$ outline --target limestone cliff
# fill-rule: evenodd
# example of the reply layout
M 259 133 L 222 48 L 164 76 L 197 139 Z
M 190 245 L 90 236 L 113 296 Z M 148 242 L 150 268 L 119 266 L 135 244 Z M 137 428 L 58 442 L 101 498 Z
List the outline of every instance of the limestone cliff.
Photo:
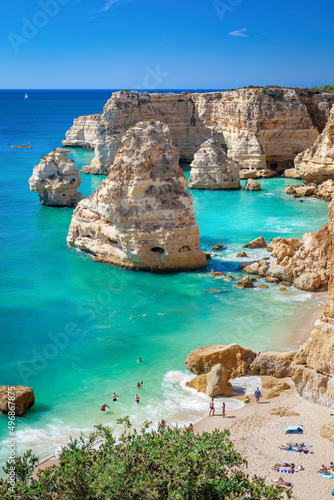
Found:
M 228 157 L 217 141 L 213 139 L 210 139 L 201 145 L 201 148 L 195 153 L 194 158 L 191 164 L 191 172 L 188 187 L 196 189 L 216 190 L 229 189 L 240 189 L 240 169 L 239 164 Z
M 291 377 L 300 395 L 313 402 L 326 406 L 333 407 L 334 403 L 334 256 L 333 252 L 334 244 L 334 203 L 332 202 L 329 209 L 329 245 L 326 250 L 329 260 L 328 268 L 329 280 L 329 299 L 322 318 L 316 322 L 315 327 L 309 339 L 301 345 L 297 353 L 263 353 L 250 365 L 249 374 L 273 375 L 279 377 Z M 324 240 L 326 231 L 323 227 L 323 234 Z
M 320 289 L 327 289 L 329 276 L 328 262 L 329 256 L 330 237 L 327 224 L 315 233 L 305 233 L 300 243 L 297 239 L 286 239 L 278 238 L 274 239 L 268 248 L 273 256 L 266 274 L 268 277 L 277 278 L 282 281 L 287 281 L 293 283 L 296 288 L 308 291 L 314 291 Z
M 322 133 L 312 145 L 305 151 L 299 154 L 295 159 L 295 167 L 305 184 L 313 183 L 320 184 L 329 179 L 334 179 L 334 107 L 332 107 L 327 123 Z
M 68 158 L 69 151 L 61 148 L 57 148 L 42 158 L 40 163 L 36 165 L 33 170 L 33 175 L 30 177 L 29 182 L 31 191 L 35 191 L 39 194 L 40 200 L 43 205 L 56 206 L 76 206 L 79 201 L 83 199 L 83 195 L 76 190 L 80 185 L 82 181 L 79 175 L 79 171 L 73 159 Z
M 95 114 L 93 115 L 81 116 L 74 120 L 73 125 L 66 133 L 66 138 L 63 142 L 63 146 L 67 146 L 78 147 L 89 149 L 94 149 L 95 143 L 97 139 L 97 132 L 98 126 L 102 116 L 102 114 Z
M 179 148 L 181 161 L 191 162 L 202 143 L 211 138 L 215 139 L 227 153 L 229 157 L 240 163 L 242 178 L 251 177 L 271 176 L 293 167 L 293 161 L 296 155 L 305 149 L 317 139 L 319 132 L 309 110 L 314 98 L 309 98 L 307 105 L 293 89 L 278 89 L 257 88 L 205 93 L 157 93 L 120 91 L 114 93 L 106 104 L 101 117 L 94 115 L 95 119 L 82 117 L 76 120 L 74 126 L 67 132 L 65 144 L 74 146 L 87 144 L 95 149 L 95 157 L 90 168 L 85 168 L 84 172 L 107 173 L 114 160 L 122 138 L 128 128 L 143 120 L 161 120 L 169 126 L 173 143 Z M 317 123 L 325 121 L 333 96 L 329 94 L 322 94 L 316 103 Z
M 97 260 L 136 270 L 150 270 L 158 272 L 187 270 L 203 268 L 207 266 L 205 254 L 199 249 L 199 230 L 195 219 L 191 196 L 186 190 L 185 176 L 179 166 L 179 154 L 172 142 L 168 127 L 163 122 L 139 122 L 124 135 L 120 148 L 108 176 L 91 196 L 79 203 L 73 214 L 67 241 L 72 246 L 89 253 Z

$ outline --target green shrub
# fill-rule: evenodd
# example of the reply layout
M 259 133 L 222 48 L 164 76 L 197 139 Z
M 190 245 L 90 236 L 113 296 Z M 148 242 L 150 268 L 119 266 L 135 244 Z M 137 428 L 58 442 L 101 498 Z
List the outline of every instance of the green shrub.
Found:
M 251 480 L 246 473 L 247 462 L 234 450 L 228 431 L 221 432 L 217 430 L 212 433 L 195 434 L 188 430 L 173 429 L 145 432 L 146 422 L 140 434 L 134 431 L 131 435 L 126 434 L 131 424 L 125 417 L 121 422 L 125 427 L 119 443 L 115 441 L 111 429 L 101 426 L 92 434 L 87 442 L 82 439 L 72 441 L 62 453 L 59 465 L 38 473 L 38 481 L 28 484 L 26 475 L 18 479 L 13 493 L 10 492 L 9 485 L 4 479 L 0 483 L 0 498 L 8 500 L 72 500 L 76 499 L 89 500 L 153 500 L 157 499 L 202 500 L 238 500 L 248 493 L 253 500 L 271 499 L 275 500 L 284 498 L 280 488 L 266 486 L 263 479 L 255 477 Z M 99 451 L 94 451 L 92 447 L 96 440 L 101 440 Z

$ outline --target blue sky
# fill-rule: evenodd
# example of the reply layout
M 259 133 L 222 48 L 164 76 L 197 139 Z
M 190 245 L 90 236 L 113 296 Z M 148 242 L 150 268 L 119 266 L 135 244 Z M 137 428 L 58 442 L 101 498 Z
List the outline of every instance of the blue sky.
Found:
M 333 51 L 334 47 L 334 2 L 325 0 L 319 2 L 304 0 L 291 1 L 253 0 L 17 0 L 13 2 L 3 2 L 1 6 L 0 39 L 0 88 L 102 88 L 106 89 L 123 88 L 163 88 L 216 89 L 233 88 L 250 84 L 259 85 L 273 84 L 293 86 L 309 86 L 334 83 Z

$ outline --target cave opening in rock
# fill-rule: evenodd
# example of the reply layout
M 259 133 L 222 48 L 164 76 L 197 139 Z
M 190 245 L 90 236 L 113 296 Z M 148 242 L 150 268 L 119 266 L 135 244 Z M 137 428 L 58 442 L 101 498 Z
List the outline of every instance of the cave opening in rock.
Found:
M 155 247 L 151 248 L 151 251 L 155 253 L 161 254 L 165 254 L 163 253 L 165 252 L 163 248 L 159 247 Z

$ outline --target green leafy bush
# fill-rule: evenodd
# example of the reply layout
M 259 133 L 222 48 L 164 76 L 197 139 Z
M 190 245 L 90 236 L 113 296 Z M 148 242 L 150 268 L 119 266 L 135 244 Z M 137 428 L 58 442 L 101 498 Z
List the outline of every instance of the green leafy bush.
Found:
M 267 487 L 262 479 L 255 477 L 251 481 L 246 473 L 246 461 L 235 451 L 227 430 L 223 432 L 217 430 L 212 433 L 194 434 L 190 430 L 170 429 L 163 431 L 145 432 L 146 422 L 140 434 L 135 431 L 130 435 L 126 431 L 132 426 L 126 417 L 120 422 L 124 427 L 123 434 L 117 443 L 110 428 L 97 426 L 96 431 L 87 439 L 73 440 L 62 453 L 59 466 L 54 466 L 38 474 L 38 481 L 30 483 L 26 474 L 19 477 L 12 493 L 9 484 L 3 479 L 0 483 L 0 498 L 8 500 L 28 500 L 32 499 L 49 500 L 120 500 L 153 500 L 157 499 L 202 500 L 237 500 L 245 496 L 257 500 L 267 499 L 275 500 L 284 498 L 282 491 L 275 487 Z M 94 450 L 93 445 L 99 439 L 101 444 L 98 451 Z M 31 455 L 25 458 L 32 463 Z

